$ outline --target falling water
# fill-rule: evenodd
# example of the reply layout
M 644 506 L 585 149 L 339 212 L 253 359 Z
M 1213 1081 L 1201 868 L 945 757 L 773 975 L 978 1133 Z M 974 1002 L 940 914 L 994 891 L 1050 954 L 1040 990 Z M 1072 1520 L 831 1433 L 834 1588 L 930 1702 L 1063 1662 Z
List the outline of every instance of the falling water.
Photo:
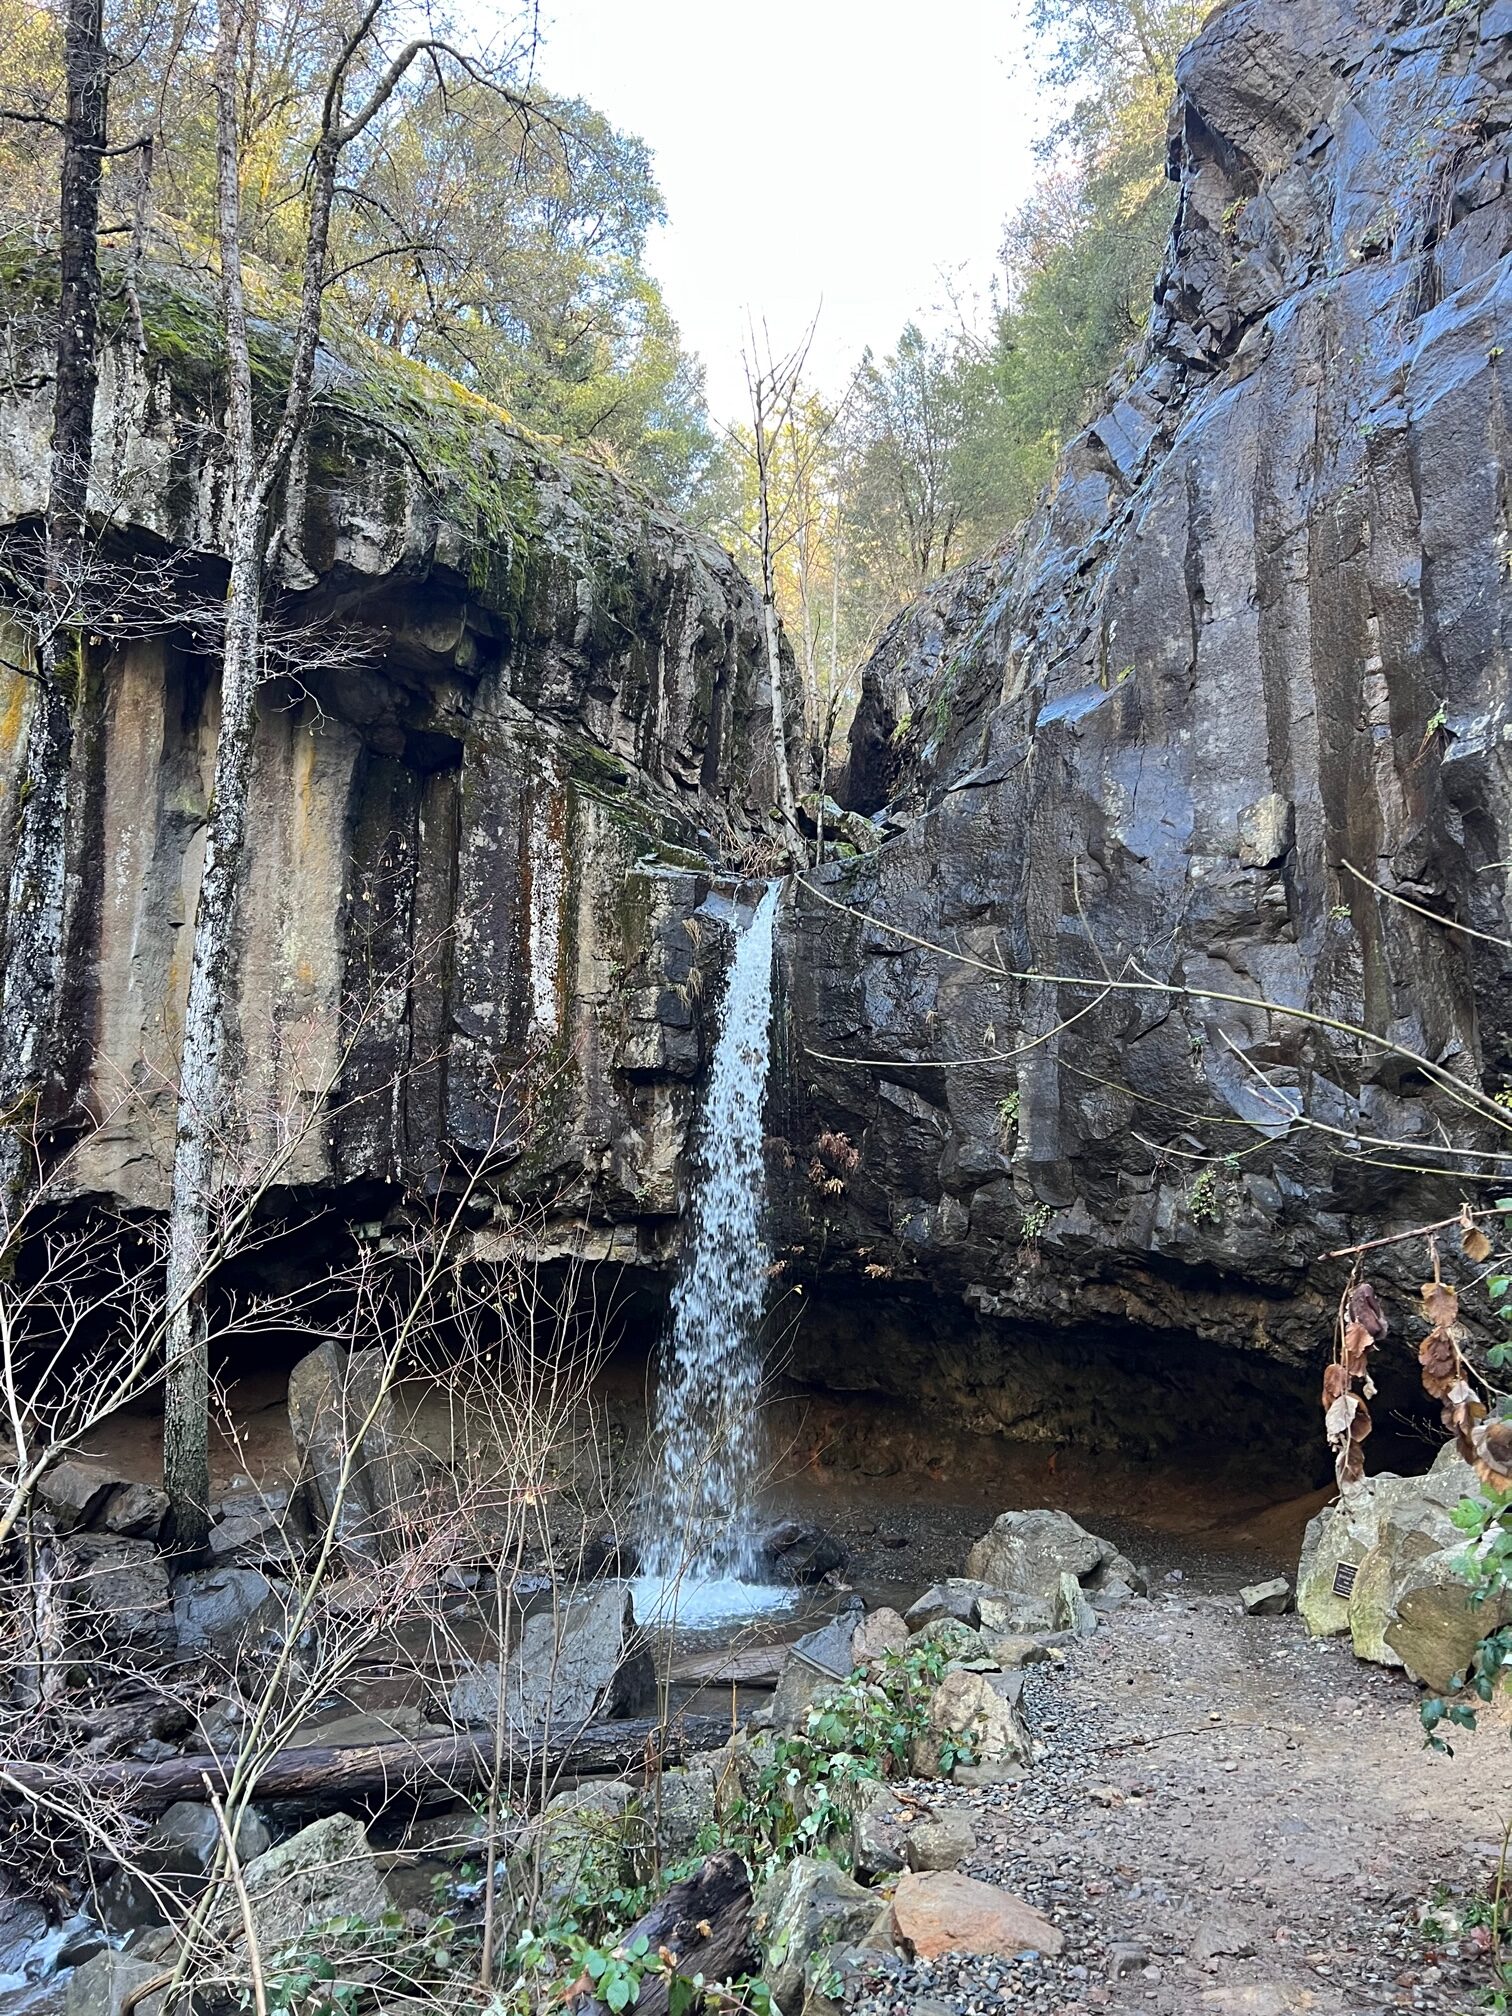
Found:
M 761 1459 L 760 1395 L 762 1370 L 759 1332 L 766 1302 L 770 1256 L 762 1234 L 765 1184 L 763 1115 L 769 1063 L 774 923 L 779 889 L 774 883 L 761 898 L 750 923 L 736 938 L 710 1078 L 698 1125 L 696 1167 L 685 1251 L 661 1344 L 655 1430 L 659 1467 L 651 1494 L 637 1607 L 643 1618 L 671 1608 L 687 1623 L 757 1607 L 774 1592 L 750 1586 L 759 1569 L 751 1523 L 753 1490 Z

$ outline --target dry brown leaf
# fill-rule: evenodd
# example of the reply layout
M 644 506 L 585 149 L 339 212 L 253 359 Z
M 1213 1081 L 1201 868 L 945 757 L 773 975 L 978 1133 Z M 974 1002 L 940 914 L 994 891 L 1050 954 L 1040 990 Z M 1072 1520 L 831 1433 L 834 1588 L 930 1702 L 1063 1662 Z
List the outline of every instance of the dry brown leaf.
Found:
M 1489 1259 L 1493 1251 L 1492 1242 L 1474 1221 L 1469 1206 L 1464 1205 L 1460 1215 L 1460 1242 L 1462 1250 L 1472 1263 L 1479 1264 Z
M 1504 1491 L 1512 1487 L 1512 1421 L 1493 1419 L 1483 1421 L 1473 1430 L 1471 1438 L 1475 1451 L 1476 1468 L 1483 1481 L 1494 1490 Z
M 1443 1426 L 1454 1435 L 1460 1454 L 1473 1464 L 1477 1459 L 1478 1454 L 1474 1433 L 1487 1412 L 1479 1403 L 1454 1403 L 1446 1402 L 1441 1411 Z
M 1359 1481 L 1364 1475 L 1363 1457 L 1360 1444 L 1346 1439 L 1339 1452 L 1336 1463 L 1336 1478 L 1341 1487 Z
M 1350 1422 L 1349 1433 L 1352 1440 L 1358 1443 L 1364 1440 L 1372 1431 L 1373 1423 L 1368 1409 L 1363 1401 L 1359 1401 Z
M 1460 1374 L 1461 1366 L 1460 1354 L 1452 1338 L 1445 1331 L 1434 1329 L 1425 1337 L 1418 1348 L 1424 1389 L 1433 1397 L 1446 1400 L 1451 1387 Z
M 1336 1445 L 1351 1434 L 1354 1417 L 1363 1404 L 1355 1393 L 1344 1392 L 1330 1404 L 1325 1414 L 1325 1428 L 1331 1443 Z
M 1346 1375 L 1350 1380 L 1358 1377 L 1364 1372 L 1368 1352 L 1374 1348 L 1374 1340 L 1368 1329 L 1358 1321 L 1352 1321 L 1346 1326 L 1342 1346 L 1342 1360 Z
M 1323 1384 L 1322 1403 L 1326 1410 L 1348 1390 L 1349 1376 L 1341 1362 L 1333 1361 L 1325 1369 Z
M 1389 1324 L 1386 1313 L 1372 1284 L 1360 1281 L 1349 1292 L 1346 1306 L 1348 1322 L 1360 1324 L 1376 1341 L 1382 1339 L 1388 1334 Z
M 1421 1285 L 1424 1316 L 1435 1329 L 1449 1329 L 1458 1319 L 1458 1298 L 1454 1289 L 1444 1282 L 1434 1280 Z

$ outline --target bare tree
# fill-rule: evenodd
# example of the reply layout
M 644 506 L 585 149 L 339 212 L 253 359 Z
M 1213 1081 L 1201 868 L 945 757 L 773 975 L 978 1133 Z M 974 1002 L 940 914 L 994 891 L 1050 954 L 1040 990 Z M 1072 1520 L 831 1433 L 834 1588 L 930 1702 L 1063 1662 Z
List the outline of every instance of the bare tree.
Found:
M 779 529 L 775 467 L 779 441 L 791 425 L 816 324 L 811 323 L 794 350 L 775 358 L 764 325 L 759 339 L 752 321 L 743 357 L 751 417 L 752 449 L 757 488 L 757 545 L 763 625 L 771 700 L 773 759 L 779 809 L 801 864 L 804 852 L 787 749 L 787 701 L 777 603 L 777 558 L 784 536 Z
M 241 82 L 249 19 L 244 0 L 220 0 L 214 74 L 217 145 L 217 232 L 227 364 L 227 460 L 230 497 L 220 723 L 182 1047 L 169 1232 L 170 1371 L 165 1403 L 164 1480 L 170 1497 L 176 1545 L 190 1553 L 205 1543 L 208 1499 L 208 1363 L 197 1283 L 203 1278 L 225 1115 L 227 1008 L 235 972 L 237 919 L 262 660 L 264 598 L 274 537 L 274 506 L 286 481 L 297 498 L 302 486 L 290 473 L 303 448 L 312 411 L 334 209 L 342 160 L 372 129 L 422 58 L 440 80 L 448 68 L 514 98 L 444 41 L 427 34 L 408 39 L 385 61 L 380 35 L 387 0 L 372 0 L 337 48 L 326 79 L 309 169 L 300 302 L 291 342 L 287 386 L 271 439 L 258 438 L 245 287 L 241 182 L 246 142 Z
M 19 802 L 20 812 L 7 901 L 3 968 L 0 972 L 0 1023 L 6 1031 L 0 1066 L 0 1187 L 14 1201 L 30 1179 L 31 1112 L 48 1065 L 54 1023 L 64 922 L 69 779 L 74 713 L 85 674 L 86 643 L 72 619 L 68 589 L 82 572 L 91 471 L 100 295 L 98 248 L 101 173 L 107 142 L 109 72 L 101 0 L 66 0 L 64 27 L 65 106 L 61 122 L 40 111 L 25 116 L 61 129 L 60 274 L 52 441 L 45 536 L 45 595 L 37 642 L 36 685 Z

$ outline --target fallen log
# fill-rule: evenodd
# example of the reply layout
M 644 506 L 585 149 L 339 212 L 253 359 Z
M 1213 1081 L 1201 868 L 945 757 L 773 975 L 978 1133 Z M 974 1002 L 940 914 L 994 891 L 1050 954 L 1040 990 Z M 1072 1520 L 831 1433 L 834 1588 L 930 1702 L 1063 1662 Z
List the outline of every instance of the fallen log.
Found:
M 775 1688 L 790 1647 L 786 1642 L 690 1655 L 675 1662 L 670 1675 L 673 1685 L 738 1685 L 759 1688 Z
M 305 1746 L 280 1750 L 256 1772 L 255 1800 L 378 1801 L 441 1789 L 461 1794 L 492 1778 L 496 1763 L 492 1737 L 442 1736 L 358 1746 Z M 683 1715 L 666 1725 L 650 1720 L 605 1721 L 530 1744 L 517 1741 L 505 1750 L 501 1772 L 505 1785 L 522 1789 L 563 1772 L 589 1775 L 670 1764 L 700 1750 L 716 1748 L 730 1737 L 728 1717 Z M 210 1792 L 224 1793 L 236 1758 L 207 1752 L 146 1763 L 127 1761 L 76 1764 L 0 1759 L 0 1793 L 110 1799 L 138 1812 L 155 1813 L 178 1801 L 204 1801 Z
M 672 1885 L 616 1943 L 628 1953 L 644 1937 L 648 1960 L 663 1955 L 663 1967 L 641 1978 L 634 2016 L 668 2016 L 671 1981 L 675 1975 L 690 1979 L 699 1975 L 710 1985 L 747 1971 L 755 1962 L 752 1893 L 744 1862 L 734 1851 L 722 1851 L 707 1858 L 690 1877 Z M 592 1998 L 585 1977 L 576 1987 L 575 2016 L 610 2016 L 605 2003 Z

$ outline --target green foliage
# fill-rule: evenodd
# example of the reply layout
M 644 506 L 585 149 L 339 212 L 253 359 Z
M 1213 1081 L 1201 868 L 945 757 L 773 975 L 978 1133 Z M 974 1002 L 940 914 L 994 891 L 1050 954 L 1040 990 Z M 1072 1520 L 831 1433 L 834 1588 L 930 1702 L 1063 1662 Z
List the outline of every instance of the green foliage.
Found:
M 884 1655 L 870 1673 L 858 1669 L 810 1710 L 802 1732 L 777 1739 L 749 1797 L 737 1802 L 726 1837 L 756 1870 L 802 1853 L 830 1853 L 848 1833 L 854 1809 L 854 1790 L 860 1783 L 897 1776 L 905 1769 L 911 1743 L 927 1729 L 927 1703 L 949 1664 L 946 1648 L 927 1643 Z
M 532 29 L 512 43 L 506 31 L 466 76 L 454 62 L 418 62 L 404 75 L 380 119 L 346 151 L 332 227 L 327 303 L 333 324 L 359 330 L 399 356 L 434 365 L 535 428 L 596 452 L 674 504 L 687 502 L 714 453 L 699 362 L 686 351 L 647 260 L 648 235 L 665 217 L 648 146 L 578 99 L 549 97 L 532 84 Z M 332 67 L 352 30 L 345 10 L 322 0 L 300 8 L 249 13 L 241 53 L 243 231 L 253 282 L 298 292 L 308 217 L 309 163 Z M 122 0 L 110 15 L 111 47 L 132 52 L 111 74 L 112 139 L 154 134 L 151 189 L 154 242 L 201 270 L 216 233 L 213 15 Z M 0 232 L 19 245 L 45 243 L 57 223 L 57 141 L 47 124 L 0 126 Z M 0 0 L 0 98 L 44 111 L 61 109 L 58 17 L 23 0 Z M 129 219 L 138 207 L 141 155 L 120 146 L 104 162 L 104 215 Z M 379 40 L 361 48 L 347 77 L 349 104 L 368 94 L 391 50 Z M 148 339 L 159 352 L 186 343 L 181 363 L 210 356 L 199 332 L 157 327 L 144 299 Z
M 477 1945 L 477 1934 L 463 1931 L 443 1911 L 420 1933 L 415 1932 L 396 1909 L 373 1921 L 354 1915 L 333 1918 L 310 1928 L 308 1945 L 270 1958 L 265 1983 L 270 2016 L 350 2016 L 372 2000 L 386 1978 L 405 1988 L 440 1983 L 449 1977 L 465 1952 Z M 241 2007 L 250 2008 L 253 1999 L 250 1985 L 240 1991 Z
M 753 1977 L 710 1983 L 702 1972 L 682 1975 L 663 1950 L 652 1950 L 645 1934 L 629 1942 L 608 1940 L 595 1943 L 556 1928 L 545 1934 L 525 1933 L 512 1953 L 517 1972 L 514 1990 L 497 1997 L 494 2007 L 529 2016 L 545 2003 L 559 2000 L 566 1985 L 585 1978 L 596 1997 L 618 2016 L 635 2006 L 648 1978 L 666 1977 L 669 2016 L 685 2016 L 701 2003 L 715 2009 L 726 2006 L 747 2012 L 747 2016 L 774 2016 L 767 1984 Z
M 1038 1203 L 1025 1211 L 1021 1225 L 1021 1243 L 1026 1246 L 1036 1245 L 1049 1226 L 1054 1216 L 1054 1208 L 1048 1204 Z
M 1187 1189 L 1187 1211 L 1195 1223 L 1219 1223 L 1224 1219 L 1229 1190 L 1238 1173 L 1237 1157 L 1227 1156 L 1220 1162 L 1206 1166 L 1194 1176 Z
M 464 118 L 432 96 L 369 166 L 361 201 L 344 214 L 344 305 L 366 334 L 453 375 L 539 430 L 600 450 L 671 502 L 684 502 L 713 455 L 714 441 L 704 410 L 701 366 L 681 349 L 676 327 L 645 261 L 649 231 L 666 219 L 648 147 L 579 100 L 474 99 Z M 373 257 L 396 230 L 422 251 L 401 261 Z

